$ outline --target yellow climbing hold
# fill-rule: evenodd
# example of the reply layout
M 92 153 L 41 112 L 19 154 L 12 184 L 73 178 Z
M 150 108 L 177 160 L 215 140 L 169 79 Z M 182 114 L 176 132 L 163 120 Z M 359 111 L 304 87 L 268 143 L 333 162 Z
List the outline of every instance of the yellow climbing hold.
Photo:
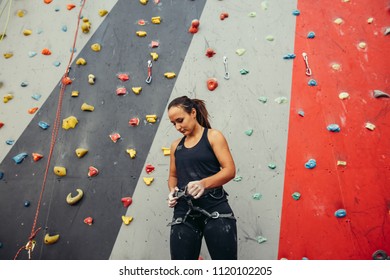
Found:
M 84 111 L 90 111 L 90 112 L 94 111 L 94 106 L 90 105 L 86 103 L 83 103 L 81 107 L 81 110 Z
M 164 147 L 162 147 L 163 155 L 166 156 L 170 155 L 170 148 Z
M 140 2 L 141 4 L 146 5 L 148 2 L 148 0 L 140 0 Z
M 159 56 L 156 52 L 153 52 L 149 54 L 151 55 L 153 60 L 156 61 L 158 60 Z
M 347 162 L 345 161 L 338 160 L 337 163 L 338 166 L 346 166 L 347 164 Z
M 95 76 L 93 74 L 89 74 L 88 76 L 88 80 L 89 84 L 93 85 L 95 82 Z
M 100 9 L 98 12 L 101 17 L 102 17 L 108 14 L 108 11 L 104 9 Z
M 26 36 L 28 36 L 32 34 L 32 30 L 28 29 L 24 29 L 26 30 L 23 30 L 23 34 Z
M 69 117 L 63 120 L 62 127 L 63 129 L 67 130 L 71 128 L 75 128 L 76 124 L 77 126 L 78 120 L 76 117 L 72 116 Z
M 137 153 L 135 149 L 128 149 L 125 151 L 129 154 L 130 158 L 134 159 L 136 157 L 136 153 Z
M 17 12 L 17 16 L 20 17 L 24 17 L 25 13 L 25 11 L 23 10 L 18 10 Z
M 124 216 L 123 214 L 122 219 L 122 220 L 125 225 L 129 225 L 130 223 L 131 221 L 132 223 L 133 217 L 131 216 Z
M 146 121 L 150 123 L 155 123 L 157 120 L 157 115 L 146 115 Z
M 3 97 L 3 101 L 4 103 L 8 103 L 9 101 L 13 99 L 14 95 L 13 97 L 13 94 L 9 94 L 11 93 L 7 94 Z
M 75 151 L 76 155 L 78 158 L 82 158 L 84 155 L 88 153 L 88 149 L 81 148 L 77 148 Z
M 154 24 L 160 24 L 161 22 L 161 17 L 159 16 L 155 17 L 153 17 L 151 18 L 151 22 Z
M 44 238 L 44 243 L 47 244 L 52 244 L 56 243 L 59 239 L 60 235 L 58 234 L 54 235 L 50 235 L 47 233 Z
M 11 52 L 7 52 L 9 53 L 4 53 L 3 55 L 5 59 L 11 58 L 13 55 L 13 53 Z
M 74 97 L 78 97 L 79 95 L 79 91 L 72 91 L 71 96 Z
M 171 79 L 177 76 L 176 75 L 174 72 L 166 72 L 164 75 L 166 78 Z
M 101 45 L 97 43 L 91 45 L 91 49 L 96 52 L 99 52 L 101 49 Z
M 76 189 L 77 193 L 77 195 L 73 197 L 72 194 L 73 193 L 69 193 L 66 198 L 66 202 L 70 205 L 74 205 L 75 204 L 82 199 L 83 195 L 83 191 L 80 189 Z
M 83 33 L 89 33 L 91 27 L 91 23 L 90 23 L 88 18 L 83 18 L 83 22 L 81 26 L 81 28 Z
M 147 186 L 150 186 L 151 184 L 154 180 L 154 178 L 152 177 L 143 177 L 143 180 Z
M 76 65 L 86 65 L 87 63 L 85 59 L 83 58 L 78 58 L 76 62 Z
M 147 34 L 147 32 L 145 31 L 138 31 L 136 32 L 137 36 L 141 37 L 145 37 Z
M 54 172 L 56 175 L 61 177 L 66 176 L 66 168 L 64 167 L 59 166 L 55 166 L 54 168 Z
M 139 95 L 142 90 L 142 87 L 132 87 L 132 91 L 136 94 L 138 95 L 138 93 Z

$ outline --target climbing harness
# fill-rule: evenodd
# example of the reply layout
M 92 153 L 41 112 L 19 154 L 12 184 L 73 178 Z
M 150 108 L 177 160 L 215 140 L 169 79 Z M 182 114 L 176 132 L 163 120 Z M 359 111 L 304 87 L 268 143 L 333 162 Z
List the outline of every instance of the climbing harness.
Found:
M 170 226 L 185 223 L 186 220 L 190 213 L 194 211 L 199 213 L 202 214 L 208 218 L 205 221 L 206 224 L 209 219 L 227 218 L 232 219 L 236 219 L 234 218 L 233 213 L 223 214 L 218 213 L 220 212 L 215 211 L 211 213 L 200 207 L 196 206 L 193 205 L 192 200 L 192 196 L 187 194 L 187 189 L 188 185 L 182 190 L 176 191 L 173 196 L 179 199 L 185 199 L 189 207 L 189 209 L 186 213 L 184 217 L 179 217 L 175 219 L 170 223 L 167 225 Z
M 225 70 L 224 79 L 229 80 L 230 77 L 229 76 L 228 67 L 227 58 L 225 55 L 223 58 L 224 68 Z
M 308 57 L 306 53 L 304 53 L 306 52 L 302 53 L 303 58 L 305 62 L 306 68 L 306 74 L 307 76 L 311 76 L 312 74 L 312 72 L 309 66 L 308 59 Z
M 151 60 L 148 60 L 147 67 L 148 65 L 148 76 L 146 80 L 146 83 L 149 84 L 151 83 L 152 79 L 152 64 Z

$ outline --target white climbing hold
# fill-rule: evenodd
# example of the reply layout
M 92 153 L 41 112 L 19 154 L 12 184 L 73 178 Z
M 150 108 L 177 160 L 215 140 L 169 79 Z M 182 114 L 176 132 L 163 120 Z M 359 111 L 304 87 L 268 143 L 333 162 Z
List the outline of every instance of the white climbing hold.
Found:
M 334 23 L 338 25 L 342 24 L 343 23 L 343 19 L 339 18 L 338 18 L 334 20 Z
M 366 128 L 372 131 L 377 127 L 373 124 L 369 122 L 367 122 L 365 126 Z
M 285 97 L 278 97 L 275 99 L 275 103 L 276 102 L 279 104 L 287 103 L 288 101 L 289 100 Z
M 369 24 L 373 23 L 374 19 L 375 18 L 371 17 L 367 19 L 367 23 Z
M 364 42 L 360 42 L 358 45 L 360 49 L 365 49 L 367 46 L 368 45 Z
M 266 38 L 267 41 L 274 41 L 274 36 L 271 35 L 267 35 Z
M 341 92 L 339 95 L 339 98 L 343 100 L 344 99 L 350 98 L 349 97 L 349 93 L 345 92 Z
M 240 56 L 242 56 L 246 51 L 246 49 L 242 48 L 240 48 L 236 50 L 236 54 Z
M 333 70 L 338 71 L 342 70 L 341 69 L 341 65 L 337 63 L 333 63 L 331 66 Z

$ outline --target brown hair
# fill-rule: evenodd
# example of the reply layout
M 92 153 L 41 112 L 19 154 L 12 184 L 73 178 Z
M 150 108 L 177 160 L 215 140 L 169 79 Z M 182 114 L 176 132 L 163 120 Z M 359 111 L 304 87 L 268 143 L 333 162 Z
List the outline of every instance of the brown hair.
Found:
M 196 110 L 196 118 L 199 124 L 204 127 L 208 128 L 212 128 L 208 119 L 210 117 L 206 108 L 205 103 L 203 100 L 197 99 L 192 99 L 186 96 L 182 96 L 177 98 L 176 98 L 170 102 L 168 106 L 168 110 L 172 107 L 179 107 L 189 114 L 190 114 L 193 108 Z

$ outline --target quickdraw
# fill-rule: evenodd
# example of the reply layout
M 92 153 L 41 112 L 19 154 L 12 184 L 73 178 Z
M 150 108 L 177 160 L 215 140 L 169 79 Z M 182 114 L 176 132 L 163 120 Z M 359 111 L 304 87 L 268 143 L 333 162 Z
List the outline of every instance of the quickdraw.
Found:
M 149 84 L 151 83 L 152 79 L 152 61 L 150 60 L 149 59 L 147 64 L 148 68 L 148 76 L 146 80 L 146 83 Z
M 228 71 L 228 67 L 227 58 L 225 55 L 223 58 L 224 68 L 225 70 L 224 79 L 229 80 L 230 76 Z
M 306 53 L 305 52 L 303 53 L 302 54 L 306 67 L 306 72 L 304 73 L 308 76 L 311 76 L 312 74 L 312 72 L 309 66 L 308 59 L 308 57 Z

